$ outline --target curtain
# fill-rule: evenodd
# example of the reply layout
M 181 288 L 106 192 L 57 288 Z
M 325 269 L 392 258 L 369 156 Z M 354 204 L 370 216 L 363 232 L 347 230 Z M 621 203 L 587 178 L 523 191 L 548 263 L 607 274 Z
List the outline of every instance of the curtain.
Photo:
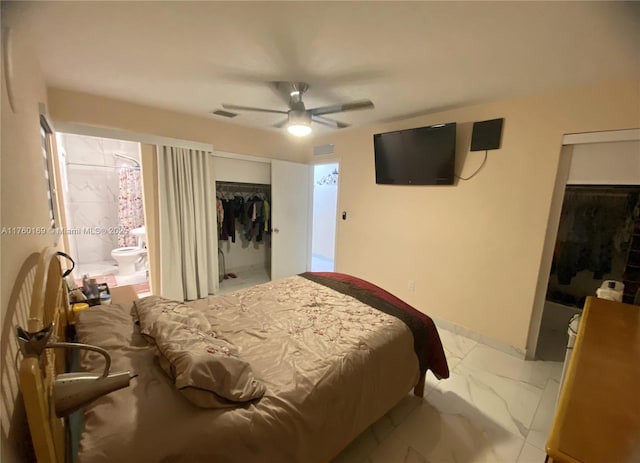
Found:
M 119 207 L 118 214 L 120 227 L 129 231 L 144 225 L 144 216 L 142 198 L 142 193 L 140 169 L 132 167 L 120 168 L 119 177 Z M 137 246 L 137 237 L 126 233 L 120 233 L 118 236 L 118 247 Z
M 160 229 L 159 241 L 160 245 L 160 278 L 161 282 L 160 295 L 175 300 L 192 300 L 206 297 L 217 292 L 219 282 L 218 277 L 218 259 L 215 190 L 215 183 L 213 179 L 210 152 L 165 146 L 158 146 L 159 209 Z

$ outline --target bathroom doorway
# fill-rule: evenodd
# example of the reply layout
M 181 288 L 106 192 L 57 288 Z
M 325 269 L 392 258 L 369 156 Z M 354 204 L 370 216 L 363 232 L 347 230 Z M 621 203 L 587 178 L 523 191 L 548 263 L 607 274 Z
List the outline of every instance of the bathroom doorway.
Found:
M 310 267 L 311 271 L 335 271 L 335 245 L 339 171 L 339 162 L 323 164 L 314 164 L 313 169 L 313 208 L 311 250 L 311 260 Z
M 66 235 L 69 253 L 75 260 L 74 278 L 77 282 L 85 275 L 112 286 L 133 285 L 137 292 L 144 295 L 149 292 L 146 237 L 142 188 L 140 143 L 135 142 L 68 133 L 58 133 L 56 137 L 66 221 L 65 227 L 60 232 Z

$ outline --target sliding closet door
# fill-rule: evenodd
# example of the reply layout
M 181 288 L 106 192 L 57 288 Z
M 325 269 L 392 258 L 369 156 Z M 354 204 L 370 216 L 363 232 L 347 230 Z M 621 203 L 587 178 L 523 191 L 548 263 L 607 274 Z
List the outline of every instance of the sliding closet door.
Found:
M 272 183 L 272 207 L 271 211 L 272 239 L 271 279 L 277 279 L 297 274 L 307 270 L 307 254 L 308 250 L 310 170 L 308 165 L 274 160 L 271 167 Z

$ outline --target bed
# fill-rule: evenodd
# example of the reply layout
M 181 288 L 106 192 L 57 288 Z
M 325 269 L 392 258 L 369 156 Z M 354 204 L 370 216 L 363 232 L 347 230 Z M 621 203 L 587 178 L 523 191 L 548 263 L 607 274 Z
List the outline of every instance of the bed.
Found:
M 413 388 L 415 394 L 422 395 L 426 370 L 431 370 L 437 378 L 447 378 L 449 373 L 439 336 L 431 319 L 375 285 L 349 275 L 334 273 L 305 273 L 232 293 L 185 304 L 150 296 L 131 303 L 96 307 L 82 312 L 75 324 L 78 341 L 108 349 L 112 357 L 111 371 L 129 370 L 137 375 L 128 387 L 99 398 L 85 408 L 78 462 L 83 463 L 122 461 L 151 462 L 328 462 L 359 434 L 386 413 Z M 51 412 L 46 412 L 47 388 L 37 384 L 40 365 L 25 357 L 34 378 L 22 377 L 25 403 L 37 398 L 41 414 L 27 412 L 39 461 L 64 461 L 60 441 L 60 420 L 50 420 Z M 231 368 L 224 364 L 225 379 L 216 378 L 215 400 L 202 402 L 200 393 L 209 392 L 202 382 L 179 383 L 185 372 L 180 369 L 186 358 L 209 361 L 207 354 L 184 354 L 195 350 L 203 346 L 216 356 L 225 349 L 233 351 Z M 66 321 L 63 289 L 43 299 L 40 317 L 50 321 L 47 311 L 54 308 L 59 325 Z M 82 370 L 99 372 L 105 366 L 96 354 L 88 351 L 81 356 Z M 55 354 L 51 349 L 42 365 L 51 379 Z M 59 267 L 58 259 L 45 252 L 41 266 Z M 42 436 L 38 429 L 44 429 L 54 444 L 42 445 L 37 442 Z M 40 276 L 58 278 L 60 271 L 42 271 Z M 63 287 L 59 281 L 46 281 L 41 284 L 50 288 Z M 42 322 L 32 321 L 29 330 L 40 329 Z M 218 375 L 218 365 L 206 374 Z M 186 371 L 196 371 L 192 363 Z

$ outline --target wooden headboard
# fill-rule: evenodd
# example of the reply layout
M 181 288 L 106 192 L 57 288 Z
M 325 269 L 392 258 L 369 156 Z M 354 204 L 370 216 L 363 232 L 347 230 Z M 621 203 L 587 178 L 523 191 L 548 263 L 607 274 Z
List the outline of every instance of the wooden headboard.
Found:
M 21 356 L 15 328 L 18 325 L 26 328 L 36 270 L 40 253 L 35 251 L 27 257 L 18 271 L 14 284 L 10 291 L 9 298 L 4 309 L 0 342 L 0 355 L 1 359 L 0 378 L 1 383 L 0 394 L 2 401 L 0 405 L 0 422 L 2 445 L 2 454 L 1 458 L 10 461 L 34 461 L 35 457 L 30 439 L 24 404 L 20 390 L 19 375 Z M 9 291 L 8 285 L 3 285 L 3 291 Z
M 39 463 L 65 463 L 65 429 L 64 420 L 56 416 L 52 400 L 53 384 L 56 375 L 65 371 L 66 363 L 65 352 L 61 349 L 46 349 L 40 357 L 26 356 L 20 361 L 20 388 L 22 393 L 30 431 L 36 457 Z M 47 247 L 41 253 L 37 264 L 27 323 L 23 328 L 30 332 L 38 331 L 52 322 L 54 327 L 50 341 L 65 341 L 69 307 L 67 293 L 56 248 Z

